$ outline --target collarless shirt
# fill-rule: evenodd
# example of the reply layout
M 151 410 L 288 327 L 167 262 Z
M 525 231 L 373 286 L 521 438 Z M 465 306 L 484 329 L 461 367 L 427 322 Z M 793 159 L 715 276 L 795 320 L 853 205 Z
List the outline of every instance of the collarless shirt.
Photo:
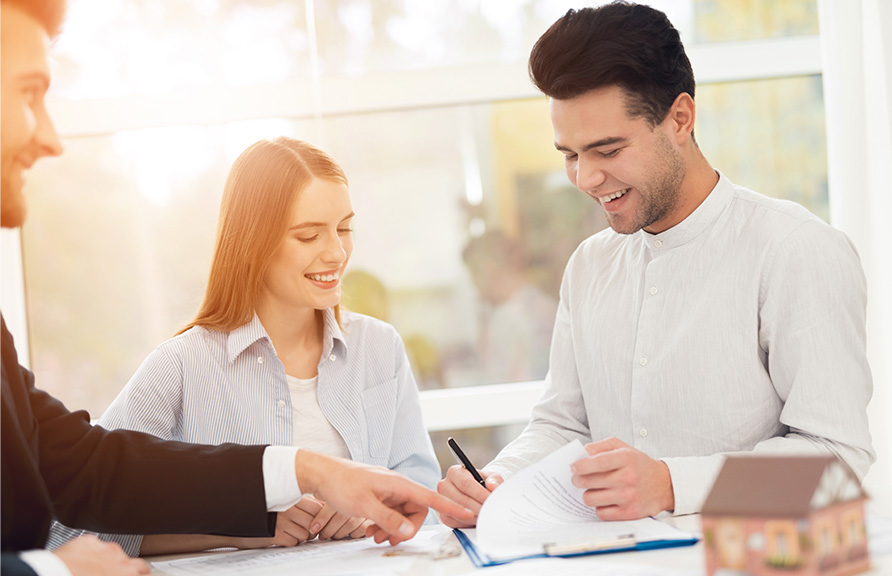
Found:
M 309 450 L 341 458 L 351 458 L 345 441 L 327 419 L 319 406 L 317 390 L 318 377 L 303 379 L 286 374 L 289 390 L 293 415 L 293 445 Z
M 289 446 L 293 443 L 294 413 L 285 370 L 264 328 L 256 314 L 252 321 L 227 333 L 198 326 L 161 344 L 147 358 L 97 423 L 107 429 L 122 428 L 146 432 L 164 439 L 206 444 L 233 443 Z M 401 338 L 391 325 L 365 315 L 342 311 L 343 330 L 338 326 L 332 310 L 324 310 L 323 351 L 318 364 L 317 394 L 320 411 L 345 442 L 352 460 L 393 469 L 433 490 L 440 477 L 440 468 L 422 417 L 418 392 Z M 52 549 L 82 533 L 55 523 L 47 546 Z M 118 535 L 100 535 L 101 539 L 119 542 L 129 555 L 137 554 L 142 537 Z
M 718 184 L 696 210 L 678 225 L 657 235 L 641 231 L 625 236 L 608 229 L 585 240 L 571 257 L 564 274 L 544 393 L 525 431 L 486 468 L 508 476 L 574 438 L 586 442 L 615 437 L 668 465 L 673 485 L 676 514 L 698 512 L 726 454 L 745 453 L 776 454 L 836 454 L 862 479 L 874 458 L 865 411 L 873 388 L 865 348 L 866 283 L 857 254 L 847 237 L 793 202 L 772 199 L 735 185 L 721 175 Z

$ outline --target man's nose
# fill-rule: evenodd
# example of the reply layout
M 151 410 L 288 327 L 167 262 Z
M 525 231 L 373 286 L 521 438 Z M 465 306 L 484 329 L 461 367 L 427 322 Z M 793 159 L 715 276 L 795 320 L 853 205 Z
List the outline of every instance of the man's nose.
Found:
M 576 180 L 575 184 L 582 192 L 588 192 L 604 184 L 607 178 L 598 160 L 580 157 L 577 163 Z
M 38 148 L 38 156 L 58 156 L 62 154 L 63 150 L 63 146 L 50 117 L 45 108 L 42 106 L 36 115 L 36 128 L 34 141 Z

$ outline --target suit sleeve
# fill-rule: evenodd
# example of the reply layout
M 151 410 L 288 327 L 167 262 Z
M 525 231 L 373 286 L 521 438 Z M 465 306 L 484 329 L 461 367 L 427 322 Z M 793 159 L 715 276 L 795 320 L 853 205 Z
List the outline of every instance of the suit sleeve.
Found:
M 99 531 L 151 534 L 162 533 L 213 533 L 244 536 L 270 536 L 276 516 L 267 514 L 262 473 L 263 446 L 241 446 L 235 445 L 207 446 L 162 441 L 147 434 L 91 426 L 86 411 L 68 412 L 60 402 L 34 387 L 32 375 L 28 391 L 34 415 L 39 423 L 40 470 L 53 503 L 57 519 L 69 526 Z
M 181 440 L 183 383 L 182 370 L 176 360 L 159 347 L 151 353 L 98 421 L 99 425 L 109 430 L 122 429 L 147 433 L 163 440 Z M 102 540 L 119 544 L 126 554 L 132 557 L 139 555 L 143 538 L 143 534 L 94 533 Z M 53 550 L 78 537 L 90 532 L 69 527 L 55 520 L 51 527 L 46 548 Z
M 5 576 L 38 576 L 28 564 L 21 559 L 17 553 L 7 552 L 3 552 L 0 558 L 0 572 Z

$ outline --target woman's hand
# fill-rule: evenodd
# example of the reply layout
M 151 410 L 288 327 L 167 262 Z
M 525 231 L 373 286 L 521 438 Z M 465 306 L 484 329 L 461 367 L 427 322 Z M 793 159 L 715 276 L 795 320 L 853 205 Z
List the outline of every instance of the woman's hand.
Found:
M 311 531 L 311 526 L 324 507 L 323 503 L 311 496 L 303 496 L 299 502 L 287 510 L 277 513 L 275 536 L 271 538 L 238 538 L 230 539 L 230 545 L 242 549 L 255 549 L 273 546 L 292 547 L 316 537 L 318 531 Z
M 311 533 L 316 533 L 321 540 L 337 540 L 351 538 L 365 538 L 366 528 L 372 523 L 362 518 L 350 517 L 335 511 L 333 507 L 325 504 L 313 520 L 310 527 Z
M 366 529 L 371 523 L 362 518 L 353 518 L 337 512 L 330 506 L 312 495 L 305 495 L 290 509 L 277 513 L 276 534 L 273 539 L 242 539 L 246 540 L 265 540 L 265 546 L 294 546 L 317 537 L 322 540 L 337 540 L 349 538 L 364 538 Z

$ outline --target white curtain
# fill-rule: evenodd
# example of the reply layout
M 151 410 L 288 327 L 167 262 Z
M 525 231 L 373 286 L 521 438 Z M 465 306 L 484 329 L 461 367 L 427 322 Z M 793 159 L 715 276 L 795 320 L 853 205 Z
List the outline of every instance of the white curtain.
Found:
M 869 411 L 872 432 L 878 459 L 866 480 L 867 490 L 892 502 L 892 360 L 892 217 L 892 3 L 888 0 L 818 0 L 822 51 L 831 223 L 849 235 L 859 251 L 868 281 L 868 354 L 874 378 L 874 394 Z

